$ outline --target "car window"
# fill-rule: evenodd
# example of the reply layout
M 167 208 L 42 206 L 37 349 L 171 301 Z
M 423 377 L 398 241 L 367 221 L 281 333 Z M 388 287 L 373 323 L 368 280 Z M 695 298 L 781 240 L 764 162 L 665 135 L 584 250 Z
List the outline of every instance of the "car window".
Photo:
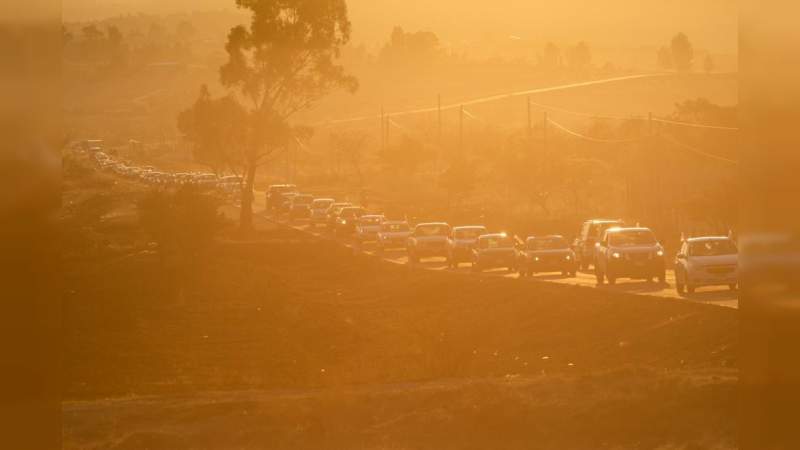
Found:
M 420 236 L 447 236 L 450 231 L 449 227 L 442 225 L 429 225 L 431 226 L 417 227 L 415 231 L 415 235 Z
M 379 224 L 383 221 L 383 217 L 361 217 L 359 221 L 361 224 L 366 225 L 375 225 Z
M 621 247 L 647 245 L 652 245 L 656 243 L 656 240 L 653 234 L 650 230 L 633 230 L 629 231 L 616 232 L 609 235 L 608 240 L 609 245 Z
M 409 227 L 407 223 L 385 223 L 382 227 L 382 231 L 393 232 L 405 232 L 409 230 Z
M 343 209 L 341 214 L 343 218 L 348 218 L 359 217 L 365 213 L 362 209 L 354 209 L 346 208 L 348 209 Z
M 482 249 L 509 248 L 514 246 L 513 240 L 510 237 L 492 236 L 480 238 L 479 247 Z
M 482 228 L 471 228 L 467 229 L 459 229 L 454 232 L 454 237 L 457 239 L 476 239 L 481 235 L 486 233 L 486 230 Z
M 565 239 L 561 238 L 539 238 L 532 240 L 528 241 L 528 250 L 548 250 L 565 249 L 569 247 Z
M 692 242 L 689 247 L 689 256 L 717 256 L 737 254 L 738 251 L 734 243 L 730 240 L 725 239 L 723 240 L 715 240 Z

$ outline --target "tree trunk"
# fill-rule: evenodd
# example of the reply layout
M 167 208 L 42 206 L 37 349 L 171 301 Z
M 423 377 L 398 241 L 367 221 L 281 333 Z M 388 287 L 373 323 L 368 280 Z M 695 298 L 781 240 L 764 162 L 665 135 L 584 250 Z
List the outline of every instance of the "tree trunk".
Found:
M 256 172 L 256 164 L 251 162 L 246 169 L 246 173 L 244 187 L 241 192 L 240 226 L 241 231 L 249 231 L 253 229 L 253 207 L 254 195 L 253 191 Z

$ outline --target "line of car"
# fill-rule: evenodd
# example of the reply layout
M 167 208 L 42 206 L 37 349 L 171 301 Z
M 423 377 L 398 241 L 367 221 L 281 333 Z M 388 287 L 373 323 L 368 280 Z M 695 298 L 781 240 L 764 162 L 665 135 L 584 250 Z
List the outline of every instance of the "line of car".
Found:
M 463 264 L 470 264 L 473 271 L 478 272 L 490 269 L 505 268 L 522 276 L 553 272 L 569 277 L 575 277 L 578 270 L 593 271 L 598 284 L 615 284 L 621 278 L 648 280 L 666 284 L 667 258 L 663 247 L 650 228 L 626 225 L 621 219 L 593 219 L 583 223 L 574 241 L 570 243 L 561 235 L 530 236 L 524 239 L 502 232 L 491 232 L 483 225 L 452 226 L 444 222 L 428 222 L 411 225 L 407 220 L 390 219 L 381 214 L 374 214 L 359 206 L 326 197 L 320 198 L 300 193 L 295 185 L 271 185 L 266 194 L 267 212 L 294 222 L 303 221 L 314 227 L 325 227 L 338 238 L 353 238 L 356 250 L 371 245 L 379 256 L 389 250 L 405 250 L 411 265 L 417 264 L 424 258 L 443 257 L 449 268 L 456 268 Z M 699 287 L 721 285 L 736 289 L 738 282 L 738 251 L 732 236 L 707 236 L 682 239 L 681 248 L 675 258 L 676 288 L 680 294 L 693 292 Z
M 109 171 L 124 177 L 138 180 L 151 185 L 170 186 L 193 185 L 208 189 L 214 189 L 227 194 L 235 195 L 241 191 L 242 177 L 234 175 L 218 176 L 212 173 L 190 172 L 162 172 L 151 166 L 138 166 L 130 162 L 121 161 L 99 150 L 91 151 L 91 157 L 101 170 Z

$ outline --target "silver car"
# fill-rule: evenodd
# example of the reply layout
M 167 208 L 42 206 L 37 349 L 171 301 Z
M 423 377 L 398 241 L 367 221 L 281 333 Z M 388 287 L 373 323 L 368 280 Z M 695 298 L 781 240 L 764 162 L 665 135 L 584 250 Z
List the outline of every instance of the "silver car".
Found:
M 411 233 L 409 225 L 406 221 L 385 221 L 381 224 L 381 228 L 377 235 L 377 249 L 378 253 L 381 253 L 388 249 L 406 249 L 407 240 Z
M 703 286 L 715 286 L 719 285 L 728 286 L 731 290 L 736 289 L 738 282 L 738 250 L 736 245 L 730 237 L 697 237 L 684 240 L 675 260 L 676 291 L 680 294 L 694 292 L 696 288 Z
M 485 226 L 460 226 L 454 227 L 448 241 L 448 255 L 449 263 L 451 268 L 457 268 L 460 263 L 472 262 L 472 251 L 477 243 L 479 236 L 489 233 Z

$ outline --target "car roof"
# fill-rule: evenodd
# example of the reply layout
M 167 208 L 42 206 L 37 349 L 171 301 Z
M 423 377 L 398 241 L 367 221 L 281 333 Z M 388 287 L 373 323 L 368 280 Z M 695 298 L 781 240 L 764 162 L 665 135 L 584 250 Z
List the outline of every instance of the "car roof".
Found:
M 314 201 L 316 202 L 320 202 L 324 201 L 329 202 L 335 202 L 335 200 L 331 198 L 315 198 Z
M 686 241 L 691 243 L 696 242 L 710 241 L 714 241 L 731 240 L 731 238 L 727 236 L 703 236 L 701 237 L 694 237 L 686 239 Z
M 508 234 L 504 233 L 488 233 L 490 234 L 485 234 L 480 236 L 479 239 L 498 238 L 507 238 L 511 237 Z
M 636 231 L 647 231 L 651 232 L 653 231 L 649 228 L 645 227 L 616 227 L 606 230 L 607 233 L 616 233 Z
M 563 239 L 565 238 L 561 235 L 543 235 L 539 236 L 530 236 L 525 240 L 530 241 L 536 240 L 543 239 L 541 240 L 548 239 Z
M 381 214 L 367 214 L 369 215 L 365 215 L 361 216 L 361 219 L 380 218 L 382 218 L 385 217 Z
M 343 212 L 345 210 L 359 209 L 363 210 L 364 208 L 360 206 L 354 205 L 350 206 L 347 206 L 343 208 Z
M 485 226 L 481 225 L 471 225 L 469 226 L 461 226 L 453 227 L 453 231 L 468 230 L 485 230 L 486 228 Z
M 426 223 L 420 223 L 416 225 L 417 227 L 434 226 L 440 227 L 443 226 L 449 227 L 449 224 L 448 224 L 444 222 L 428 222 Z
M 618 223 L 625 222 L 621 219 L 591 219 L 586 221 L 592 223 L 596 224 L 609 223 Z
M 407 224 L 409 223 L 405 220 L 388 220 L 384 221 L 384 224 Z

